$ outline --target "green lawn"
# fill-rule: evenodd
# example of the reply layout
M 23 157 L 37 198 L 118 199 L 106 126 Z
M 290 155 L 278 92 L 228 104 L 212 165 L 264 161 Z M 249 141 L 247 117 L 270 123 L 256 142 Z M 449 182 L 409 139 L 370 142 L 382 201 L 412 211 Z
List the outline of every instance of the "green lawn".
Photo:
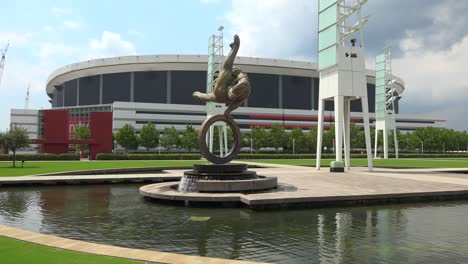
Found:
M 59 172 L 85 170 L 117 168 L 143 167 L 172 166 L 189 166 L 195 163 L 203 163 L 207 161 L 199 160 L 172 160 L 168 161 L 158 160 L 152 161 L 93 161 L 89 162 L 71 161 L 56 161 L 38 162 L 30 161 L 25 162 L 25 167 L 11 168 L 11 162 L 0 162 L 0 176 L 20 176 Z M 434 168 L 468 168 L 468 159 L 453 159 L 449 160 L 441 159 L 390 159 L 386 160 L 378 159 L 374 161 L 374 166 L 379 167 L 411 167 Z M 315 159 L 265 159 L 261 160 L 244 160 L 254 162 L 280 164 L 315 166 Z M 351 159 L 352 166 L 367 166 L 367 159 Z M 326 159 L 322 161 L 322 166 L 328 166 L 332 160 Z
M 83 253 L 72 251 L 59 249 L 22 241 L 0 236 L 0 263 L 5 264 L 33 263 L 36 264 L 61 264 L 65 263 L 70 264 L 112 264 L 142 263 L 140 262 L 119 258 L 109 257 Z
M 24 164 L 24 168 L 21 168 L 21 163 L 17 164 L 18 168 L 13 168 L 11 162 L 0 162 L 0 176 L 20 176 L 41 174 L 48 173 L 70 171 L 99 169 L 120 168 L 143 167 L 168 166 L 188 166 L 194 163 L 200 163 L 205 162 L 200 160 L 173 160 L 171 161 L 155 160 L 153 161 L 77 161 L 49 161 L 45 162 L 37 161 L 26 161 Z
M 433 168 L 468 168 L 468 159 L 449 160 L 439 159 L 390 159 L 386 160 L 378 159 L 373 161 L 374 166 L 379 167 L 410 167 Z M 296 165 L 315 166 L 315 159 L 277 159 L 273 160 L 250 160 L 256 162 L 277 164 Z M 367 166 L 367 159 L 351 159 L 351 166 Z M 327 166 L 330 164 L 331 160 L 321 160 L 321 166 Z

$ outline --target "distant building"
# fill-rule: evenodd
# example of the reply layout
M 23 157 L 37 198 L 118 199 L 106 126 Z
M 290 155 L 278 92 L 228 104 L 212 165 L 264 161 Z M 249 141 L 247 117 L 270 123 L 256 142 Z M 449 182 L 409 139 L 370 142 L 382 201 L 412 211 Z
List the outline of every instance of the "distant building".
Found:
M 50 99 L 51 109 L 65 109 L 72 112 L 79 112 L 83 109 L 107 107 L 112 113 L 112 130 L 115 132 L 125 124 L 132 124 L 138 132 L 144 124 L 151 122 L 157 126 L 158 130 L 173 126 L 181 131 L 188 123 L 198 128 L 206 117 L 205 106 L 190 95 L 195 91 L 205 91 L 207 80 L 207 56 L 199 55 L 150 55 L 148 56 L 130 56 L 99 59 L 75 63 L 58 69 L 51 74 L 47 82 L 46 92 Z M 251 96 L 233 114 L 242 131 L 247 131 L 254 126 L 262 126 L 267 128 L 277 123 L 287 129 L 298 127 L 309 130 L 317 125 L 317 118 L 319 83 L 318 72 L 315 64 L 307 62 L 245 57 L 237 57 L 235 64 L 248 74 L 251 82 L 252 90 Z M 395 103 L 396 114 L 396 124 L 399 130 L 410 131 L 420 127 L 445 127 L 446 119 L 431 115 L 411 115 L 399 113 L 399 99 Z M 41 128 L 40 110 L 29 110 L 11 109 L 11 123 L 25 127 L 29 131 L 32 138 L 42 138 Z M 375 120 L 374 114 L 375 104 L 375 77 L 373 71 L 367 71 L 367 85 L 371 125 Z M 362 121 L 360 112 L 362 107 L 357 103 L 351 105 L 352 121 L 360 125 Z M 333 103 L 326 104 L 325 129 L 333 120 Z M 396 77 L 396 94 L 400 99 L 405 87 L 403 80 Z M 69 124 L 64 124 L 70 132 L 81 120 L 72 118 Z

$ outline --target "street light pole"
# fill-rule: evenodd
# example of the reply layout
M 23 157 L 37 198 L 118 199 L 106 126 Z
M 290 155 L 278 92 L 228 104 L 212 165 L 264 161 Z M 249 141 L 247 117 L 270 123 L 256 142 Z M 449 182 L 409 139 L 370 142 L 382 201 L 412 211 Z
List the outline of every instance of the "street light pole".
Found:
M 424 154 L 424 143 L 425 142 L 421 141 L 421 153 Z
M 250 145 L 250 150 L 252 156 L 253 153 L 253 140 L 254 139 L 250 138 L 250 142 L 251 144 Z
M 295 154 L 295 140 L 293 137 L 292 141 L 293 143 L 293 154 Z

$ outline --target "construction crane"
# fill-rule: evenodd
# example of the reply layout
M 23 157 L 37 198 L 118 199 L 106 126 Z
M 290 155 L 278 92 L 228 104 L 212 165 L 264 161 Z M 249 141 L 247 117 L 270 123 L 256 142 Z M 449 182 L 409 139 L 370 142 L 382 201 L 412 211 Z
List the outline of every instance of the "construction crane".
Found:
M 24 109 L 29 109 L 29 101 L 30 95 L 29 97 L 30 93 L 30 84 L 28 84 L 27 92 L 26 94 L 25 101 L 25 105 Z
M 9 42 L 8 42 L 5 48 L 6 49 L 0 50 L 0 51 L 2 55 L 1 57 L 0 64 L 0 86 L 1 84 L 3 73 L 4 65 L 5 61 L 5 57 L 8 50 L 9 44 Z

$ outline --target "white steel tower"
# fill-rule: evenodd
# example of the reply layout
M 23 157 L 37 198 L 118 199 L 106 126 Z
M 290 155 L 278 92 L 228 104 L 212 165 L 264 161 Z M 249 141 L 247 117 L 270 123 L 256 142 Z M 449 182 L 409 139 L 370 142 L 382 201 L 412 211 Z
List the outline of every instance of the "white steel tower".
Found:
M 376 57 L 375 76 L 376 74 L 376 82 L 375 111 L 376 118 L 375 129 L 375 158 L 377 158 L 378 138 L 379 131 L 383 130 L 383 145 L 384 159 L 388 159 L 388 131 L 393 129 L 394 139 L 395 155 L 398 159 L 398 144 L 396 127 L 394 102 L 398 98 L 396 94 L 396 90 L 394 86 L 395 82 L 392 73 L 392 69 L 391 46 L 386 46 L 383 53 L 377 56 Z
M 213 91 L 216 80 L 222 70 L 223 58 L 223 31 L 224 27 L 220 26 L 218 29 L 218 35 L 213 34 L 209 39 L 208 58 L 207 81 L 207 86 L 206 93 L 210 93 Z M 228 153 L 227 132 L 227 127 L 225 122 L 218 122 L 211 126 L 207 134 L 207 144 L 209 147 L 210 152 L 213 152 L 213 141 L 215 129 L 218 129 L 219 140 L 220 156 L 224 156 Z M 225 104 L 212 102 L 206 102 L 206 106 L 207 118 L 216 115 L 224 114 L 226 108 Z
M 27 91 L 25 99 L 25 105 L 24 109 L 29 109 L 29 105 L 30 93 L 30 84 L 28 84 Z
M 319 14 L 318 45 L 318 67 L 320 75 L 317 150 L 316 168 L 320 170 L 323 132 L 323 117 L 326 100 L 334 101 L 335 129 L 335 147 L 336 161 L 341 163 L 343 159 L 343 147 L 344 149 L 345 167 L 350 169 L 350 105 L 352 100 L 360 100 L 362 105 L 362 116 L 364 121 L 365 137 L 369 171 L 372 171 L 372 161 L 368 106 L 367 89 L 363 34 L 362 29 L 367 22 L 367 18 L 361 18 L 361 8 L 368 0 L 319 0 L 318 10 Z M 359 41 L 352 37 L 357 37 Z
M 1 84 L 3 74 L 5 59 L 7 51 L 8 51 L 9 44 L 8 42 L 5 48 L 6 49 L 0 50 L 1 54 L 0 67 L 0 86 Z

